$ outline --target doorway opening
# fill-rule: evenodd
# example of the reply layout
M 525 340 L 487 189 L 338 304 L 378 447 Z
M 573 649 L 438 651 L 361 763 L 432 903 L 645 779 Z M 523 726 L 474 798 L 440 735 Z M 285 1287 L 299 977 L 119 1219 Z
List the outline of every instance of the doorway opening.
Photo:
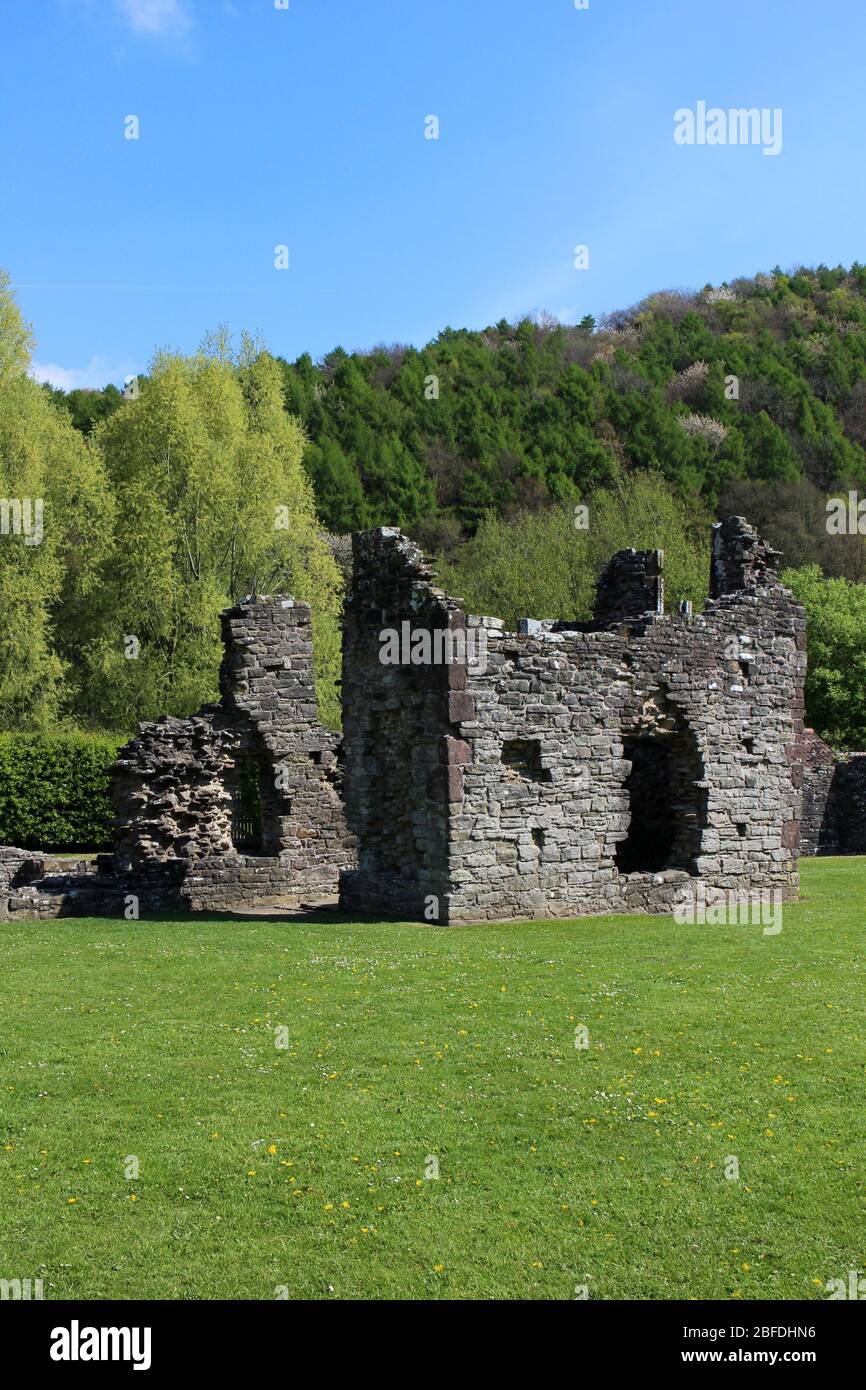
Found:
M 241 757 L 235 762 L 231 786 L 232 802 L 231 836 L 233 847 L 243 853 L 258 854 L 262 852 L 263 839 L 262 824 L 262 769 L 260 760 L 255 757 Z
M 667 720 L 661 728 L 637 732 L 623 739 L 623 756 L 630 766 L 625 781 L 629 802 L 629 824 L 626 837 L 619 843 L 616 854 L 616 866 L 621 873 L 656 873 L 669 869 L 679 869 L 696 876 L 703 830 L 706 826 L 707 793 L 702 784 L 704 768 L 694 737 L 681 720 Z

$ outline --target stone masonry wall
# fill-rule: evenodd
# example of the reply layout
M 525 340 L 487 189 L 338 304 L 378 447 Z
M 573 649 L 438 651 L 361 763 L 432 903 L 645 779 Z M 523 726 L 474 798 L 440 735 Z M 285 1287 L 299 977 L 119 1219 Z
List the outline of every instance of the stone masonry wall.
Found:
M 112 782 L 116 822 L 115 871 L 124 885 L 142 898 L 142 907 L 239 907 L 303 895 L 335 893 L 339 871 L 355 861 L 343 814 L 338 736 L 316 722 L 310 607 L 282 596 L 248 599 L 222 615 L 224 654 L 220 675 L 221 702 L 185 719 L 167 718 L 140 726 L 140 734 L 120 751 Z M 246 853 L 232 841 L 243 767 L 250 768 L 261 806 L 261 844 Z
M 801 831 L 801 853 L 808 855 L 833 855 L 866 854 L 866 753 L 837 753 L 811 730 L 806 730 L 804 749 L 803 820 Z
M 442 593 L 422 551 L 393 527 L 354 537 L 354 575 L 346 609 L 344 649 L 344 743 L 315 719 L 310 609 L 285 597 L 248 599 L 224 614 L 220 702 L 186 718 L 146 723 L 118 757 L 112 787 L 116 816 L 116 852 L 91 867 L 7 847 L 0 851 L 0 917 L 123 912 L 132 893 L 145 910 L 244 908 L 334 892 L 339 874 L 342 905 L 352 911 L 443 923 L 577 915 L 605 911 L 668 911 L 695 886 L 796 896 L 800 830 L 807 853 L 866 851 L 866 755 L 836 755 L 804 728 L 805 615 L 776 577 L 777 556 L 740 517 L 713 527 L 711 598 L 702 614 L 664 614 L 663 552 L 627 550 L 615 555 L 599 580 L 594 620 L 584 624 L 525 618 L 513 634 L 496 618 L 466 615 L 459 600 Z
M 421 550 L 394 528 L 384 528 L 354 536 L 355 575 L 347 601 L 344 628 L 342 693 L 344 716 L 343 736 L 347 757 L 344 791 L 349 829 L 361 837 L 357 868 L 341 877 L 341 901 L 353 910 L 422 918 L 427 897 L 445 898 L 449 890 L 451 795 L 459 780 L 460 741 L 454 737 L 454 721 L 468 711 L 465 667 L 380 663 L 380 631 L 400 631 L 403 621 L 431 632 L 445 632 L 464 623 L 457 604 L 432 586 L 432 573 Z
M 839 853 L 838 830 L 828 804 L 837 765 L 837 757 L 832 748 L 810 729 L 805 729 L 803 752 L 803 798 L 800 848 L 803 855 Z
M 0 850 L 0 921 L 19 919 L 48 919 L 76 915 L 123 915 L 123 896 L 115 879 L 102 873 L 100 864 L 84 860 L 59 859 L 38 851 L 30 851 L 4 845 Z
M 526 622 L 522 634 L 507 633 L 497 619 L 464 616 L 459 602 L 438 591 L 421 552 L 392 528 L 356 537 L 354 583 L 347 611 L 344 676 L 347 817 L 359 844 L 359 869 L 341 877 L 341 901 L 346 908 L 447 922 L 574 915 L 607 911 L 670 911 L 678 892 L 690 884 L 741 891 L 777 890 L 787 899 L 797 894 L 805 635 L 804 611 L 780 585 L 770 564 L 774 556 L 744 521 L 735 517 L 713 528 L 713 598 L 700 616 L 665 616 L 661 607 L 661 553 L 623 552 L 601 578 L 595 623 Z M 381 664 L 381 632 L 405 623 L 463 629 L 480 643 L 479 660 L 458 665 Z M 644 825 L 661 821 L 666 829 L 647 836 Z

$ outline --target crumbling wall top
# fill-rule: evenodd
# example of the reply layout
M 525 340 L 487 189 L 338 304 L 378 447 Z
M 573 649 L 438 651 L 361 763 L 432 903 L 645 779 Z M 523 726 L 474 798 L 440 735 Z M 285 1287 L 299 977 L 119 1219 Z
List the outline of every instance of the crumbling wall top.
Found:
M 769 587 L 780 583 L 778 569 L 782 554 L 760 538 L 756 529 L 742 516 L 732 516 L 713 524 L 710 584 L 710 597 L 714 599 L 733 592 Z
M 608 563 L 598 580 L 596 589 L 595 622 L 605 625 L 614 624 L 650 614 L 660 615 L 664 613 L 664 581 L 662 576 L 664 552 L 658 549 L 641 551 L 626 549 L 616 553 Z
M 354 534 L 353 539 L 353 578 L 347 604 L 357 604 L 366 609 L 379 609 L 392 612 L 399 609 L 416 611 L 433 607 L 447 613 L 462 607 L 462 601 L 447 595 L 434 584 L 436 575 L 429 558 L 420 547 L 395 527 L 381 527 Z
M 300 721 L 316 722 L 317 716 L 312 638 L 312 617 L 309 605 L 297 602 L 289 595 L 250 596 L 221 614 L 221 626 L 224 649 L 219 678 L 222 709 L 229 714 L 241 712 L 253 719 L 264 733 L 283 733 Z

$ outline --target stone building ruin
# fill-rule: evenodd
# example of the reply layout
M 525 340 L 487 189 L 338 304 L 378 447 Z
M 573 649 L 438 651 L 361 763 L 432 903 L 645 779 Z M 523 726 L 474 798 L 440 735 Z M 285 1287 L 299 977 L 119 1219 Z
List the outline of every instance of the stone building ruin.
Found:
M 806 616 L 777 577 L 778 556 L 742 518 L 731 517 L 713 527 L 710 598 L 703 612 L 665 612 L 662 551 L 620 551 L 600 576 L 593 620 L 582 622 L 525 619 L 510 633 L 498 618 L 475 616 L 440 589 L 424 553 L 396 528 L 379 528 L 353 537 L 354 569 L 345 609 L 342 738 L 318 724 L 314 687 L 311 612 L 288 597 L 246 599 L 223 614 L 220 701 L 192 716 L 146 723 L 119 754 L 112 781 L 115 852 L 69 872 L 46 857 L 8 848 L 0 851 L 0 915 L 58 916 L 73 912 L 120 914 L 132 894 L 142 911 L 246 909 L 337 897 L 346 912 L 444 923 L 669 910 L 695 887 L 796 897 L 803 797 L 806 847 L 813 845 L 812 822 L 829 800 L 831 776 L 813 771 L 814 745 L 803 726 Z
M 801 853 L 808 855 L 866 855 L 866 752 L 837 752 L 809 728 L 805 733 L 804 755 L 803 810 L 801 833 Z
M 594 621 L 587 623 L 523 620 L 517 633 L 506 632 L 500 619 L 466 615 L 459 602 L 436 588 L 425 555 L 398 531 L 386 528 L 355 537 L 355 578 L 346 608 L 343 679 L 346 818 L 359 846 L 359 866 L 341 876 L 341 902 L 346 910 L 448 922 L 565 916 L 604 912 L 669 911 L 689 884 L 740 892 L 776 889 L 785 900 L 797 896 L 805 650 L 805 613 L 777 580 L 777 556 L 741 518 L 730 518 L 713 528 L 710 600 L 702 614 L 664 612 L 662 552 L 625 550 L 614 557 L 599 580 Z M 408 623 L 415 628 L 475 629 L 484 659 L 435 667 L 380 662 L 380 633 Z
M 287 596 L 249 598 L 222 614 L 223 659 L 220 672 L 220 702 L 189 718 L 166 718 L 141 726 L 140 734 L 119 752 L 111 789 L 115 812 L 114 872 L 145 906 L 235 907 L 336 892 L 339 872 L 354 860 L 342 807 L 339 735 L 318 724 L 314 684 L 311 611 Z
M 136 911 L 234 910 L 336 896 L 340 871 L 354 862 L 354 848 L 346 826 L 341 795 L 340 736 L 318 724 L 314 685 L 311 611 L 288 596 L 248 598 L 221 615 L 224 651 L 219 680 L 221 701 L 187 718 L 167 717 L 139 726 L 139 734 L 120 750 L 111 781 L 115 831 L 115 852 L 72 866 L 40 854 L 11 848 L 0 849 L 0 915 L 43 917 L 89 913 L 122 916 L 132 901 Z

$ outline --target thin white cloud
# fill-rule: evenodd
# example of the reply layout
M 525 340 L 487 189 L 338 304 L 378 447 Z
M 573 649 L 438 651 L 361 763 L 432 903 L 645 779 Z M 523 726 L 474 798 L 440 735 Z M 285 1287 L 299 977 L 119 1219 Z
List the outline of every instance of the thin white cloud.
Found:
M 181 37 L 188 31 L 191 25 L 191 18 L 182 0 L 116 0 L 117 5 L 128 21 L 134 32 L 144 35 L 159 37 Z
M 46 382 L 67 392 L 79 388 L 87 388 L 100 389 L 110 382 L 120 384 L 131 371 L 128 363 L 120 366 L 101 357 L 95 355 L 88 365 L 80 368 L 66 367 L 51 363 L 32 362 L 29 373 L 32 378 L 40 383 Z

